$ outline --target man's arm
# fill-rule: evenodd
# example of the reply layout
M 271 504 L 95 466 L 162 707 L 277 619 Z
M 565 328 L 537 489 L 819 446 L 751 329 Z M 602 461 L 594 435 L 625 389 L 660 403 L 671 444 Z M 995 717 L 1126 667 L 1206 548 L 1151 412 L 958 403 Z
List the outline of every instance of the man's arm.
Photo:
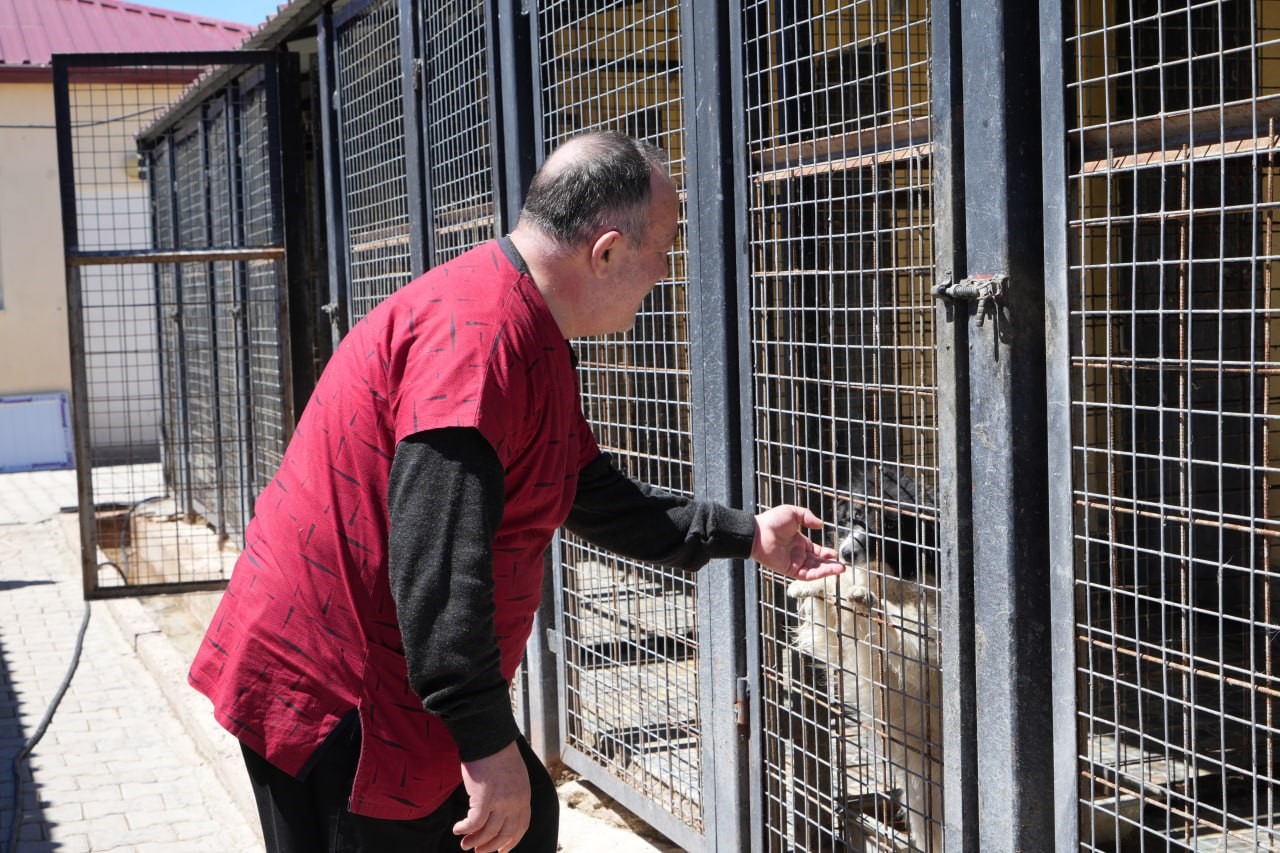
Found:
M 576 497 L 565 527 L 593 544 L 626 557 L 685 570 L 694 570 L 717 558 L 745 559 L 750 555 L 756 531 L 755 520 L 751 514 L 709 502 L 679 496 L 629 478 L 614 466 L 609 455 L 604 452 L 580 472 Z
M 788 577 L 810 580 L 843 572 L 835 550 L 812 543 L 805 531 L 822 529 L 822 523 L 811 511 L 790 504 L 774 507 L 756 516 L 711 502 L 681 497 L 631 479 L 614 467 L 608 455 L 602 454 L 580 472 L 577 497 L 565 526 L 591 543 L 626 557 L 692 571 L 716 558 L 749 559 Z
M 458 428 L 427 431 L 406 437 L 397 447 L 389 482 L 389 577 L 406 654 L 410 684 L 428 712 L 440 717 L 453 735 L 464 761 L 491 754 L 514 740 L 518 731 L 510 707 L 508 686 L 501 673 L 499 648 L 494 633 L 492 548 L 505 503 L 503 470 L 495 452 L 478 431 Z
M 458 428 L 417 433 L 398 444 L 387 491 L 390 522 L 389 575 L 405 649 L 410 683 L 427 711 L 441 718 L 459 747 L 463 779 L 470 800 L 468 814 L 452 828 L 469 850 L 510 849 L 524 834 L 530 822 L 530 782 L 515 741 L 518 731 L 511 709 L 508 686 L 501 673 L 499 648 L 494 633 L 492 548 L 505 503 L 504 472 L 494 451 L 477 430 Z

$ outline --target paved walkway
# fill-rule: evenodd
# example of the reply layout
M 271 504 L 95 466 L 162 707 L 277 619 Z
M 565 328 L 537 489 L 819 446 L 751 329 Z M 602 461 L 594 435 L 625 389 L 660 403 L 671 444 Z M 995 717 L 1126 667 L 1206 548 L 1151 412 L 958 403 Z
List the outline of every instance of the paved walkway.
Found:
M 153 853 L 261 850 L 261 842 L 214 773 L 211 763 L 201 756 L 156 681 L 135 650 L 136 637 L 126 637 L 106 602 L 91 604 L 91 615 L 78 668 L 45 734 L 24 763 L 22 823 L 15 853 L 110 851 Z M 5 851 L 11 836 L 14 789 L 13 759 L 38 726 L 67 671 L 84 611 L 78 553 L 67 537 L 75 534 L 74 514 L 59 511 L 76 503 L 74 472 L 0 475 L 0 851 Z
M 209 702 L 185 685 L 186 662 L 202 629 L 190 613 L 173 598 L 117 599 L 93 603 L 79 666 L 45 734 L 22 764 L 23 804 L 18 845 L 9 851 L 14 795 L 13 762 L 28 737 L 34 733 L 67 672 L 85 609 L 81 585 L 74 471 L 0 474 L 0 853 L 79 853 L 86 850 L 126 853 L 237 853 L 262 849 L 251 797 L 235 741 L 214 722 Z M 662 853 L 680 849 L 621 828 L 621 817 L 580 785 L 562 785 L 560 850 L 567 853 Z

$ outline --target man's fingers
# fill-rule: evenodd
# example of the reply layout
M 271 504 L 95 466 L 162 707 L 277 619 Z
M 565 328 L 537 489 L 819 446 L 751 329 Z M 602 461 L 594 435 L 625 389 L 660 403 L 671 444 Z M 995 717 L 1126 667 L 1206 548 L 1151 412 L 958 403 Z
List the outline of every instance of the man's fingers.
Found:
M 794 573 L 796 579 L 805 581 L 816 580 L 841 573 L 845 567 L 837 563 L 824 563 L 812 567 L 808 566 L 798 568 Z
M 469 812 L 467 818 L 454 826 L 454 833 L 463 835 L 460 843 L 463 849 L 473 850 L 477 853 L 488 853 L 499 849 L 498 842 L 502 841 L 505 822 L 494 813 L 489 813 L 486 819 L 477 827 L 473 829 L 462 829 L 463 825 L 471 821 L 473 814 Z
M 469 810 L 465 818 L 455 824 L 452 832 L 456 835 L 468 836 L 482 829 L 488 816 L 487 812 L 482 812 L 473 805 Z

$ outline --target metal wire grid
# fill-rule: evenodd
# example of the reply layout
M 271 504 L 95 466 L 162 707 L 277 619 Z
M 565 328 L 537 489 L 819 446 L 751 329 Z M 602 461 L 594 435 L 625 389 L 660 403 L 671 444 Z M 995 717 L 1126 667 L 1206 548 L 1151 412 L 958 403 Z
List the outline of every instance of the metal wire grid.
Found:
M 871 565 L 821 589 L 790 588 L 761 575 L 760 599 L 764 845 L 770 850 L 941 848 L 941 702 L 936 573 L 937 505 L 932 496 L 937 473 L 930 142 L 929 5 L 921 0 L 895 3 L 830 1 L 816 4 L 743 3 L 748 151 L 751 303 L 757 499 L 762 506 L 785 502 L 811 506 L 831 523 L 847 508 L 867 515 Z M 875 595 L 875 601 L 854 594 L 859 587 Z
M 69 178 L 76 204 L 74 248 L 69 251 L 68 285 L 74 293 L 76 328 L 74 399 L 89 410 L 89 458 L 79 460 L 92 504 L 81 509 L 93 518 L 84 544 L 97 571 L 86 576 L 86 596 L 117 589 L 165 586 L 186 581 L 204 582 L 224 578 L 229 565 L 205 519 L 194 517 L 182 496 L 190 481 L 189 433 L 186 407 L 186 360 L 202 353 L 186 349 L 184 308 L 193 285 L 173 265 L 128 259 L 131 254 L 208 243 L 208 231 L 187 220 L 194 216 L 203 225 L 208 208 L 202 194 L 174 196 L 172 170 L 203 176 L 204 154 L 199 133 L 176 155 L 167 142 L 139 144 L 138 135 L 158 118 L 195 75 L 189 68 L 87 66 L 68 70 L 69 123 L 59 131 L 69 136 L 72 163 Z M 207 265 L 190 265 L 206 292 L 204 303 L 207 316 Z M 213 359 L 208 346 L 202 352 L 207 363 Z
M 184 368 L 176 267 L 170 263 L 155 266 L 157 308 L 160 362 L 161 429 L 161 459 L 164 482 L 171 484 L 176 494 L 187 495 L 187 469 L 180 449 L 185 445 L 186 424 L 183 400 L 177 389 L 181 388 Z M 173 249 L 177 246 L 171 148 L 168 138 L 141 148 L 150 190 L 153 246 L 157 249 Z M 187 499 L 180 497 L 179 504 L 185 504 Z
M 217 526 L 219 513 L 218 462 L 219 443 L 217 409 L 217 359 L 210 263 L 182 263 L 180 270 L 183 333 L 186 365 L 185 386 L 188 426 L 186 450 L 190 459 L 192 513 L 210 519 Z M 177 172 L 176 176 L 179 219 L 178 236 L 183 248 L 205 248 L 209 246 L 208 191 L 205 178 L 209 160 L 201 120 L 188 126 L 176 142 Z
M 1267 3 L 1137 0 L 1127 4 L 1077 3 L 1067 31 L 1071 101 L 1069 227 L 1072 346 L 1080 829 L 1082 849 L 1249 850 L 1280 848 L 1275 747 L 1280 680 L 1271 652 L 1280 617 L 1274 609 L 1276 545 L 1280 531 L 1273 495 L 1280 458 L 1274 377 L 1278 365 L 1275 260 L 1280 98 L 1280 7 Z
M 408 193 L 403 120 L 404 85 L 401 58 L 399 0 L 376 0 L 338 31 L 336 57 L 338 85 L 337 95 L 348 251 L 351 311 L 350 321 L 353 325 L 387 296 L 409 281 L 412 272 Z
M 695 832 L 703 830 L 702 730 L 697 666 L 696 585 L 690 577 L 605 556 L 573 537 L 564 537 L 561 556 L 567 743 Z M 621 130 L 663 147 L 683 200 L 684 138 L 682 103 L 680 12 L 679 2 L 606 3 L 560 0 L 539 5 L 538 21 L 544 137 L 549 149 L 578 132 L 600 127 Z M 640 310 L 632 333 L 577 342 L 584 408 L 600 442 L 629 474 L 681 494 L 692 492 L 687 308 L 685 298 L 687 253 L 682 236 L 673 252 L 671 277 L 658 285 Z
M 154 303 L 151 280 L 144 269 L 115 264 L 85 267 L 78 272 L 87 383 L 79 403 L 88 407 L 94 458 L 108 464 L 155 461 L 159 419 L 158 368 L 154 358 Z M 139 179 L 137 154 L 130 137 L 115 138 L 150 120 L 157 106 L 151 86 L 126 82 L 113 83 L 107 74 L 84 72 L 73 83 L 72 143 L 77 165 L 75 177 L 79 199 L 76 222 L 79 250 L 87 252 L 150 247 L 146 182 Z
M 213 305 L 217 395 L 217 436 L 219 521 L 224 534 L 239 541 L 249 517 L 249 450 L 248 385 L 245 273 L 243 262 L 216 261 L 211 265 L 213 277 Z M 215 102 L 217 108 L 208 114 L 205 135 L 208 152 L 208 187 L 211 243 L 215 246 L 243 246 L 242 200 L 240 195 L 239 108 L 238 88 L 231 88 Z
M 434 257 L 428 265 L 438 265 L 495 235 L 491 148 L 490 86 L 487 58 L 490 48 L 486 34 L 487 4 L 481 0 L 449 0 L 424 13 L 424 57 L 428 103 L 425 133 L 431 186 L 433 246 Z
M 282 400 L 285 393 L 285 367 L 282 307 L 284 283 L 284 266 L 281 260 L 254 260 L 245 263 L 247 298 L 246 307 L 248 371 L 252 458 L 252 478 L 248 491 L 251 498 L 267 486 L 281 463 L 290 430 Z M 271 157 L 267 90 L 264 85 L 255 85 L 241 95 L 239 151 L 243 185 L 244 227 L 243 241 L 246 246 L 265 246 L 281 243 L 281 224 L 278 220 L 271 182 Z

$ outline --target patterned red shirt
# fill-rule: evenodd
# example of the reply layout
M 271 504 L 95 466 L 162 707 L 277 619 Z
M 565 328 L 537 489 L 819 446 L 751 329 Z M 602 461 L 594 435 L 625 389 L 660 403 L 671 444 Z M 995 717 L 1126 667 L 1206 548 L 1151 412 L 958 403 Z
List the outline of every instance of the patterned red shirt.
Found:
M 426 713 L 409 686 L 402 638 L 388 581 L 388 478 L 397 443 L 414 432 L 447 427 L 475 427 L 494 448 L 505 472 L 505 508 L 492 548 L 496 630 L 505 678 L 514 677 L 540 597 L 543 553 L 572 506 L 579 471 L 600 453 L 584 418 L 568 347 L 533 281 L 515 267 L 494 241 L 434 269 L 388 298 L 350 331 L 324 370 L 272 483 L 258 498 L 243 552 L 189 674 L 190 683 L 213 701 L 218 721 L 255 752 L 295 776 L 343 716 L 358 707 L 364 739 L 350 806 L 355 813 L 386 819 L 411 819 L 432 813 L 462 781 L 457 749 L 442 721 Z

